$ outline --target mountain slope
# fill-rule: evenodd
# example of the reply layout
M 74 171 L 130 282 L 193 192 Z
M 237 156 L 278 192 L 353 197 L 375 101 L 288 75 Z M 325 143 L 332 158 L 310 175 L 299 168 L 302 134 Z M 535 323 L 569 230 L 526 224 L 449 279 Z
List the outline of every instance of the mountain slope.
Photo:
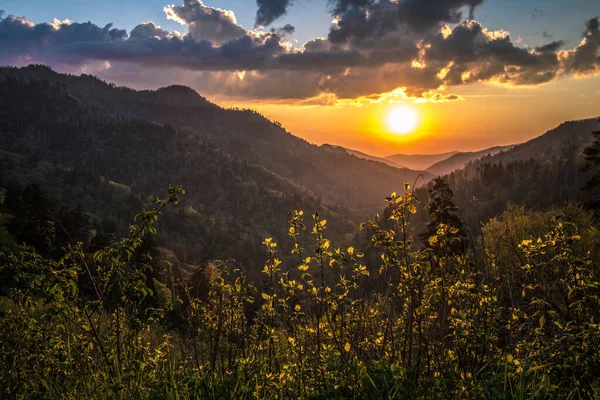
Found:
M 164 125 L 169 125 L 216 146 L 231 155 L 263 167 L 275 174 L 305 188 L 327 202 L 335 204 L 342 203 L 355 210 L 363 216 L 370 216 L 379 206 L 383 197 L 401 188 L 403 183 L 413 181 L 422 173 L 426 181 L 431 177 L 428 173 L 391 167 L 382 163 L 361 159 L 348 154 L 336 154 L 309 143 L 287 132 L 280 124 L 272 122 L 252 110 L 224 109 L 207 101 L 191 89 L 179 86 L 173 86 L 153 91 L 137 91 L 126 88 L 119 88 L 91 76 L 77 76 L 58 74 L 43 66 L 31 66 L 23 68 L 2 68 L 0 73 L 23 79 L 36 79 L 59 83 L 89 105 L 100 108 L 114 115 L 146 119 Z
M 171 127 L 140 119 L 117 116 L 89 104 L 63 86 L 42 80 L 22 80 L 9 76 L 0 77 L 0 149 L 23 156 L 28 160 L 44 160 L 68 170 L 81 171 L 82 174 L 115 182 L 128 187 L 142 199 L 163 194 L 169 184 L 181 184 L 189 191 L 183 202 L 189 212 L 172 223 L 167 231 L 172 239 L 171 243 L 207 257 L 217 253 L 222 257 L 235 257 L 250 268 L 265 260 L 259 246 L 263 238 L 272 236 L 282 241 L 286 238 L 288 213 L 295 209 L 304 209 L 308 212 L 319 210 L 322 215 L 329 219 L 330 235 L 339 238 L 356 224 L 355 214 L 344 208 L 320 202 L 307 190 L 261 166 L 254 165 L 225 153 L 191 134 Z M 80 196 L 88 196 L 90 191 L 82 190 Z M 64 191 L 63 187 L 55 187 L 53 191 Z
M 458 153 L 459 152 L 453 151 L 455 152 L 441 153 L 443 154 L 421 155 L 411 155 L 399 154 L 391 155 L 384 158 L 396 163 L 400 164 L 412 169 L 419 170 L 425 170 L 429 167 L 436 163 L 446 159 Z
M 492 156 L 503 151 L 506 151 L 514 146 L 499 146 L 475 152 L 460 152 L 453 155 L 446 159 L 436 163 L 426 169 L 427 172 L 437 176 L 444 175 L 464 167 L 468 163 L 476 160 L 485 156 Z
M 577 121 L 566 122 L 538 137 L 505 151 L 470 162 L 462 169 L 450 173 L 447 178 L 454 193 L 454 198 L 470 228 L 477 232 L 482 223 L 503 212 L 509 204 L 522 205 L 529 209 L 548 209 L 561 206 L 569 202 L 584 203 L 589 200 L 587 193 L 580 190 L 589 178 L 590 172 L 581 171 L 584 164 L 583 151 L 593 140 L 592 132 L 600 129 L 600 123 L 596 118 Z M 427 188 L 420 188 L 417 193 L 422 203 L 417 219 L 426 222 L 427 214 L 425 207 L 428 197 Z
M 346 153 L 358 157 L 358 158 L 368 160 L 380 162 L 395 168 L 406 168 L 406 167 L 389 159 L 373 156 L 372 155 L 355 150 L 350 149 L 340 146 L 328 144 L 324 144 L 320 147 L 331 152 L 338 153 Z
M 490 156 L 484 156 L 477 160 L 469 163 L 464 168 L 464 173 L 471 176 L 475 174 L 482 164 L 488 164 L 493 165 L 502 163 L 505 164 L 513 162 L 521 162 L 531 160 L 541 163 L 550 163 L 555 161 L 557 157 L 568 158 L 573 158 L 580 167 L 583 162 L 583 149 L 589 145 L 593 139 L 591 132 L 600 129 L 600 117 L 593 118 L 564 122 L 543 134 L 521 144 L 513 146 L 509 149 Z
M 522 144 L 515 146 L 508 151 L 498 154 L 486 161 L 491 162 L 507 162 L 527 159 L 532 158 L 543 161 L 565 152 L 574 152 L 579 156 L 585 147 L 590 144 L 592 139 L 591 132 L 600 129 L 599 117 L 595 118 L 564 122 L 557 127 L 541 135 Z

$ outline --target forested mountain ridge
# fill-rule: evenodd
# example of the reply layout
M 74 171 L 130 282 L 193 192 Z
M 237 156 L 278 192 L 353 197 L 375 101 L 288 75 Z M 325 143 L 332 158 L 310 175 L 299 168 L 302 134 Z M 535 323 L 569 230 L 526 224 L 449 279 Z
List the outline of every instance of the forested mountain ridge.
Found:
M 572 153 L 579 157 L 581 156 L 585 147 L 590 144 L 593 139 L 591 132 L 600 129 L 599 117 L 585 119 L 572 121 L 567 121 L 541 135 L 526 142 L 515 146 L 509 150 L 498 154 L 488 159 L 481 160 L 485 162 L 502 162 L 521 161 L 533 158 L 542 161 L 551 160 L 554 156 L 566 153 Z
M 480 158 L 467 164 L 463 169 L 452 172 L 446 177 L 454 193 L 454 198 L 471 228 L 477 231 L 482 224 L 506 210 L 510 203 L 524 206 L 528 209 L 545 210 L 571 202 L 586 203 L 589 195 L 581 189 L 590 177 L 589 172 L 583 171 L 584 161 L 583 151 L 595 139 L 591 133 L 600 129 L 600 122 L 598 117 L 576 121 L 569 121 L 535 138 L 494 155 Z M 418 190 L 420 198 L 426 202 L 428 196 L 426 188 Z M 420 215 L 423 221 L 427 218 L 425 210 L 421 210 Z
M 437 154 L 413 154 L 415 155 L 397 154 L 387 156 L 384 158 L 391 161 L 408 167 L 409 168 L 420 170 L 425 170 L 436 163 L 445 160 L 454 155 L 458 153 L 458 151 L 454 151 L 445 153 Z
M 148 197 L 162 194 L 170 184 L 181 184 L 189 190 L 183 204 L 189 208 L 171 214 L 165 221 L 170 244 L 209 258 L 213 256 L 237 258 L 250 268 L 262 261 L 265 255 L 260 249 L 260 243 L 264 237 L 271 236 L 281 238 L 287 235 L 286 223 L 289 211 L 296 209 L 318 210 L 329 219 L 332 236 L 341 237 L 357 225 L 358 217 L 350 210 L 319 201 L 309 191 L 261 166 L 256 165 L 227 154 L 187 132 L 141 119 L 117 116 L 89 104 L 63 86 L 46 80 L 23 80 L 10 76 L 1 76 L 0 81 L 0 149 L 24 157 L 24 161 L 8 156 L 1 173 L 4 187 L 15 177 L 14 170 L 35 171 L 39 161 L 49 162 L 49 176 L 60 174 L 60 170 L 71 170 L 94 177 L 113 181 L 131 188 L 138 207 L 146 201 Z M 59 181 L 53 191 L 64 190 L 67 185 Z M 119 217 L 119 225 L 130 219 L 132 215 Z M 31 179 L 25 178 L 20 183 L 30 183 Z M 42 177 L 37 183 L 49 179 Z
M 381 205 L 380 199 L 397 190 L 407 181 L 412 182 L 421 174 L 425 183 L 431 176 L 426 172 L 395 168 L 381 163 L 362 159 L 346 154 L 335 154 L 310 143 L 289 133 L 280 125 L 251 110 L 224 109 L 208 101 L 189 88 L 178 86 L 172 86 L 156 90 L 137 91 L 108 84 L 94 77 L 87 75 L 78 76 L 59 74 L 44 66 L 35 65 L 22 68 L 0 68 L 0 74 L 21 79 L 46 80 L 64 85 L 66 90 L 87 103 L 112 114 L 143 119 L 175 127 L 214 145 L 231 155 L 261 166 L 307 189 L 327 202 L 342 203 L 367 218 Z
M 408 168 L 405 166 L 400 164 L 386 158 L 379 157 L 355 150 L 346 148 L 341 146 L 328 144 L 324 144 L 320 147 L 331 152 L 345 154 L 343 153 L 349 154 L 361 159 L 369 160 L 379 162 L 391 166 L 395 168 Z
M 483 157 L 497 154 L 503 151 L 508 150 L 514 146 L 498 146 L 483 150 L 472 152 L 460 152 L 452 155 L 446 159 L 436 163 L 427 168 L 426 171 L 436 176 L 445 175 L 454 171 L 465 167 L 469 162 L 478 160 Z

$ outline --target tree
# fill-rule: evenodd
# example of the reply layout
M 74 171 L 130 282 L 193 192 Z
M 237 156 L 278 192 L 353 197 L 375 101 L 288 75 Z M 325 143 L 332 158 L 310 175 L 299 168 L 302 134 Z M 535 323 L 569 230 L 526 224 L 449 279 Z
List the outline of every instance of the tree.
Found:
M 467 239 L 466 228 L 459 214 L 458 209 L 453 200 L 454 194 L 450 187 L 449 183 L 445 177 L 438 177 L 433 180 L 433 184 L 429 189 L 429 200 L 427 208 L 430 219 L 426 226 L 426 232 L 420 235 L 420 238 L 426 246 L 435 249 L 429 239 L 436 237 L 441 234 L 440 229 L 444 230 L 443 235 L 450 238 L 451 244 L 449 247 L 451 254 L 464 254 L 467 248 L 468 243 Z
M 584 150 L 586 163 L 584 167 L 584 171 L 592 171 L 592 175 L 585 184 L 582 189 L 589 194 L 590 198 L 586 204 L 591 210 L 593 210 L 596 216 L 600 216 L 600 131 L 596 131 L 592 133 L 595 137 L 595 139 L 591 145 Z
M 89 218 L 86 211 L 80 206 L 79 206 L 71 210 L 64 206 L 59 211 L 56 220 L 55 249 L 55 256 L 59 257 L 63 255 L 65 246 L 68 244 L 75 245 L 80 242 L 87 246 L 90 227 Z
M 49 254 L 52 248 L 53 244 L 55 228 L 52 215 L 53 205 L 45 193 L 38 185 L 30 184 L 23 191 L 20 196 L 17 208 L 13 211 L 15 218 L 10 222 L 8 227 L 9 231 L 18 241 L 26 243 L 32 246 L 39 252 L 45 255 Z

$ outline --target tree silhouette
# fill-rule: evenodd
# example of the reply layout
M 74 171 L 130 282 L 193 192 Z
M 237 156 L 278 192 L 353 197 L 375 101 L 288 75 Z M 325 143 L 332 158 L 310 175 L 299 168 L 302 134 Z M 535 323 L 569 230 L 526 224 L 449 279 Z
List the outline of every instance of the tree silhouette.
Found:
M 20 242 L 29 244 L 42 254 L 48 255 L 52 249 L 54 238 L 54 225 L 52 213 L 53 206 L 46 194 L 37 184 L 29 184 L 23 191 L 18 198 L 14 198 L 10 201 L 17 207 L 13 210 L 15 218 L 8 225 L 9 232 Z
M 584 171 L 593 171 L 591 176 L 583 187 L 582 189 L 589 194 L 590 198 L 586 204 L 589 208 L 593 210 L 597 217 L 600 213 L 600 131 L 596 131 L 592 133 L 595 137 L 595 139 L 591 145 L 584 150 L 586 163 L 584 167 Z
M 438 177 L 433 180 L 433 184 L 428 191 L 430 197 L 427 208 L 430 219 L 426 226 L 426 232 L 420 235 L 420 238 L 428 248 L 428 239 L 437 235 L 441 225 L 448 227 L 448 232 L 444 234 L 452 239 L 452 244 L 450 245 L 451 253 L 456 254 L 464 254 L 468 246 L 466 230 L 465 226 L 458 212 L 458 208 L 453 200 L 454 194 L 446 178 L 444 177 Z

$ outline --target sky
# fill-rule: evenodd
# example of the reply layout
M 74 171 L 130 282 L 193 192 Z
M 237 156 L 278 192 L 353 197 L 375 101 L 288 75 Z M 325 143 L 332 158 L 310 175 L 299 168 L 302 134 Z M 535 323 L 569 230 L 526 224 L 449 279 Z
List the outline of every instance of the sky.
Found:
M 521 142 L 536 136 L 566 120 L 600 117 L 600 0 L 182 0 L 102 0 L 2 0 L 0 10 L 0 65 L 47 64 L 61 72 L 93 74 L 115 83 L 141 89 L 184 83 L 221 106 L 254 108 L 272 120 L 280 121 L 289 131 L 316 144 L 333 143 L 377 155 L 427 153 L 477 149 Z M 409 133 L 395 133 L 386 116 L 401 106 L 417 115 L 418 124 Z

